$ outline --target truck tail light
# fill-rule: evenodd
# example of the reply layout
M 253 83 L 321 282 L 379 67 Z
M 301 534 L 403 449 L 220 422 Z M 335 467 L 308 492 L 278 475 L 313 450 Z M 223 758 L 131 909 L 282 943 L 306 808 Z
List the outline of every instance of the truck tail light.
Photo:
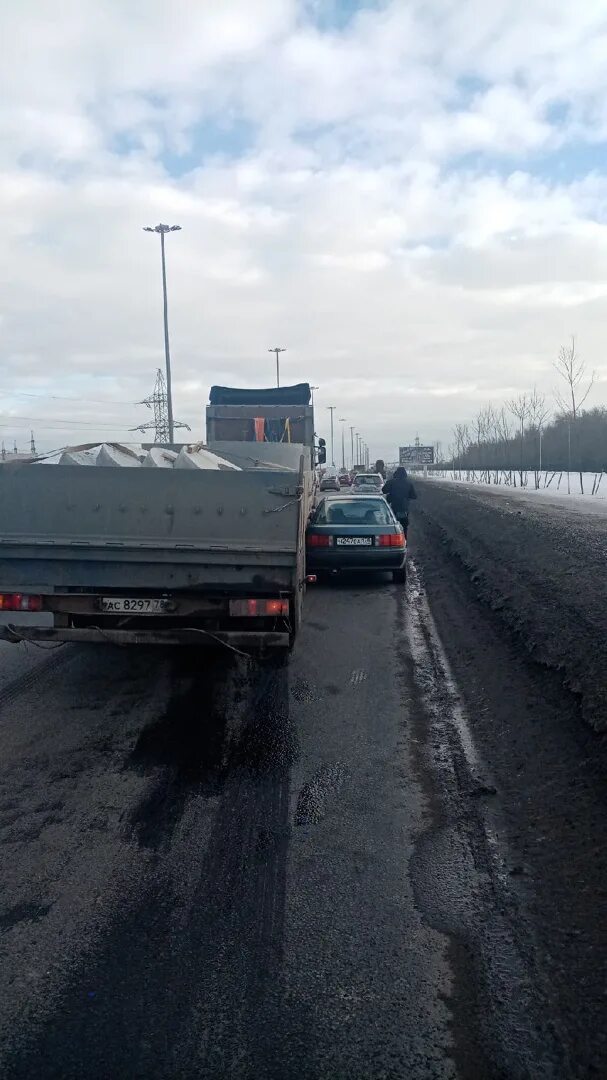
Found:
M 234 599 L 229 601 L 229 610 L 230 616 L 237 617 L 270 617 L 279 616 L 288 617 L 289 613 L 289 601 L 284 599 L 252 599 Z
M 0 611 L 40 611 L 42 607 L 42 597 L 39 595 L 32 595 L 17 593 L 0 593 Z
M 385 547 L 403 548 L 405 545 L 404 533 L 400 532 L 399 533 L 381 534 L 377 537 L 378 546 Z
M 307 547 L 327 547 L 331 546 L 332 538 L 329 534 L 318 534 L 312 533 L 307 535 Z

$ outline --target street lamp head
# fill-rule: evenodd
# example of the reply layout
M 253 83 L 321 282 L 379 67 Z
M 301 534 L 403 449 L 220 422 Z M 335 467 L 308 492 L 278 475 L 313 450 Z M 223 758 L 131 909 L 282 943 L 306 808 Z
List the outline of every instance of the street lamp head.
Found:
M 161 223 L 154 227 L 143 227 L 143 231 L 154 232 L 161 234 L 162 233 L 167 233 L 170 231 L 180 231 L 182 226 L 176 225 L 171 226 Z
M 286 348 L 279 347 L 275 347 L 273 348 L 269 348 L 268 351 L 274 353 L 281 353 L 287 350 L 286 349 Z

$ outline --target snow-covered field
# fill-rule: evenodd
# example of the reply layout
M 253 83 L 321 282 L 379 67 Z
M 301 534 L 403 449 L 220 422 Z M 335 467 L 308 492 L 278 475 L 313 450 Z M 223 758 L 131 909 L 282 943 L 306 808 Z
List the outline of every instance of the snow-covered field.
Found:
M 517 492 L 548 498 L 580 498 L 596 500 L 607 500 L 607 475 L 603 473 L 582 473 L 580 482 L 580 473 L 522 471 L 522 484 L 520 471 L 484 470 L 438 470 L 428 471 L 427 478 L 475 485 L 510 494 Z

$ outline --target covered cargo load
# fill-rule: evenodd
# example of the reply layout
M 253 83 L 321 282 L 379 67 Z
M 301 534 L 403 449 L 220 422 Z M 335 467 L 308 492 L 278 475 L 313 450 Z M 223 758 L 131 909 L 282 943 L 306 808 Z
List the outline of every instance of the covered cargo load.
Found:
M 229 405 L 294 405 L 309 406 L 311 401 L 311 387 L 307 382 L 289 386 L 255 389 L 218 386 L 211 387 L 209 398 L 209 404 L 222 406 Z
M 62 452 L 37 459 L 28 459 L 38 464 L 50 464 L 96 466 L 122 468 L 156 467 L 172 469 L 225 470 L 233 471 L 242 468 L 239 464 L 228 460 L 200 443 L 183 445 L 178 452 L 162 446 L 154 446 L 146 450 L 141 446 L 131 446 L 114 443 L 104 443 L 87 446 L 69 447 Z
M 174 463 L 174 469 L 188 469 L 235 470 L 240 468 L 238 464 L 231 463 L 221 456 L 210 451 L 201 444 L 183 446 L 178 454 Z
M 300 621 L 305 582 L 305 530 L 311 503 L 311 476 L 301 453 L 297 470 L 271 467 L 184 468 L 83 468 L 58 464 L 44 470 L 37 464 L 0 464 L 0 638 L 7 640 L 85 640 L 102 642 L 227 644 L 247 651 L 292 645 Z
M 259 449 L 254 452 L 261 458 L 267 445 L 290 445 L 305 448 L 306 468 L 313 469 L 315 461 L 314 413 L 311 404 L 311 389 L 307 382 L 293 386 L 254 390 L 215 386 L 211 389 L 210 402 L 206 410 L 206 428 L 207 446 L 221 454 L 225 445 L 238 443 L 259 444 Z

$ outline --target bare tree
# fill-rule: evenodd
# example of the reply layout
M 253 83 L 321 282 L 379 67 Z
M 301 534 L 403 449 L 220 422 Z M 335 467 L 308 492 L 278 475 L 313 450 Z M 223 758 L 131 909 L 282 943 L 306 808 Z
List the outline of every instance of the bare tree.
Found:
M 586 379 L 586 366 L 577 353 L 575 338 L 573 334 L 570 345 L 560 347 L 558 357 L 554 364 L 555 369 L 564 381 L 566 385 L 564 392 L 556 391 L 555 396 L 559 408 L 565 413 L 570 413 L 574 422 L 577 418 L 580 411 L 589 395 L 597 374 L 593 371 L 590 375 L 585 390 L 580 386 Z
M 464 424 L 457 424 L 454 429 L 454 438 L 457 454 L 459 474 L 461 479 L 461 471 L 463 460 L 468 451 L 470 444 L 470 438 L 468 426 Z
M 508 471 L 508 483 L 512 483 L 510 448 L 510 444 L 512 437 L 511 423 L 506 409 L 503 405 L 499 413 L 496 418 L 498 443 L 499 443 L 503 469 Z
M 519 475 L 526 484 L 525 474 L 534 473 L 536 486 L 550 486 L 557 476 L 561 482 L 571 461 L 572 414 L 570 409 L 550 417 L 544 396 L 536 388 L 497 410 L 490 405 L 485 406 L 482 414 L 473 421 L 472 431 L 466 424 L 457 424 L 447 453 L 450 466 L 461 480 L 464 469 L 468 480 L 474 476 L 479 462 L 482 470 L 481 479 L 494 473 L 496 483 L 503 482 L 517 486 Z M 595 473 L 592 489 L 595 494 L 601 476 L 607 476 L 607 408 L 585 408 L 577 411 L 575 434 L 581 468 Z M 588 487 L 587 478 L 583 476 L 584 487 Z M 437 450 L 437 461 L 442 458 Z M 545 472 L 547 466 L 552 475 Z M 568 490 L 571 490 L 569 474 Z
M 476 436 L 476 463 L 478 466 L 482 480 L 483 468 L 483 462 L 482 457 L 483 453 L 482 446 L 485 440 L 486 434 L 486 421 L 484 408 L 481 408 L 473 421 L 473 425 Z
M 526 422 L 529 417 L 529 399 L 527 394 L 523 393 L 516 398 L 508 402 L 508 408 L 518 421 L 520 436 L 520 487 L 524 486 L 524 446 L 525 426 Z
M 578 459 L 580 490 L 583 495 L 583 481 L 582 464 L 579 458 L 579 441 L 576 424 L 580 412 L 592 389 L 596 375 L 594 371 L 587 377 L 585 363 L 579 356 L 576 349 L 575 335 L 572 335 L 570 345 L 560 347 L 557 359 L 554 364 L 555 369 L 566 385 L 561 393 L 558 389 L 555 393 L 556 403 L 568 420 L 568 490 L 570 494 L 571 448 L 572 427 L 576 438 L 576 444 L 578 451 Z
M 538 391 L 535 385 L 528 399 L 530 427 L 537 432 L 538 440 L 538 466 L 535 472 L 535 486 L 538 490 L 540 483 L 540 476 L 542 469 L 542 445 L 543 429 L 547 419 L 550 414 L 550 409 L 546 406 L 545 396 Z
M 487 479 L 490 483 L 490 466 L 493 465 L 494 469 L 494 482 L 498 483 L 499 478 L 498 473 L 498 461 L 499 435 L 498 416 L 491 402 L 485 407 L 485 429 L 487 464 Z

